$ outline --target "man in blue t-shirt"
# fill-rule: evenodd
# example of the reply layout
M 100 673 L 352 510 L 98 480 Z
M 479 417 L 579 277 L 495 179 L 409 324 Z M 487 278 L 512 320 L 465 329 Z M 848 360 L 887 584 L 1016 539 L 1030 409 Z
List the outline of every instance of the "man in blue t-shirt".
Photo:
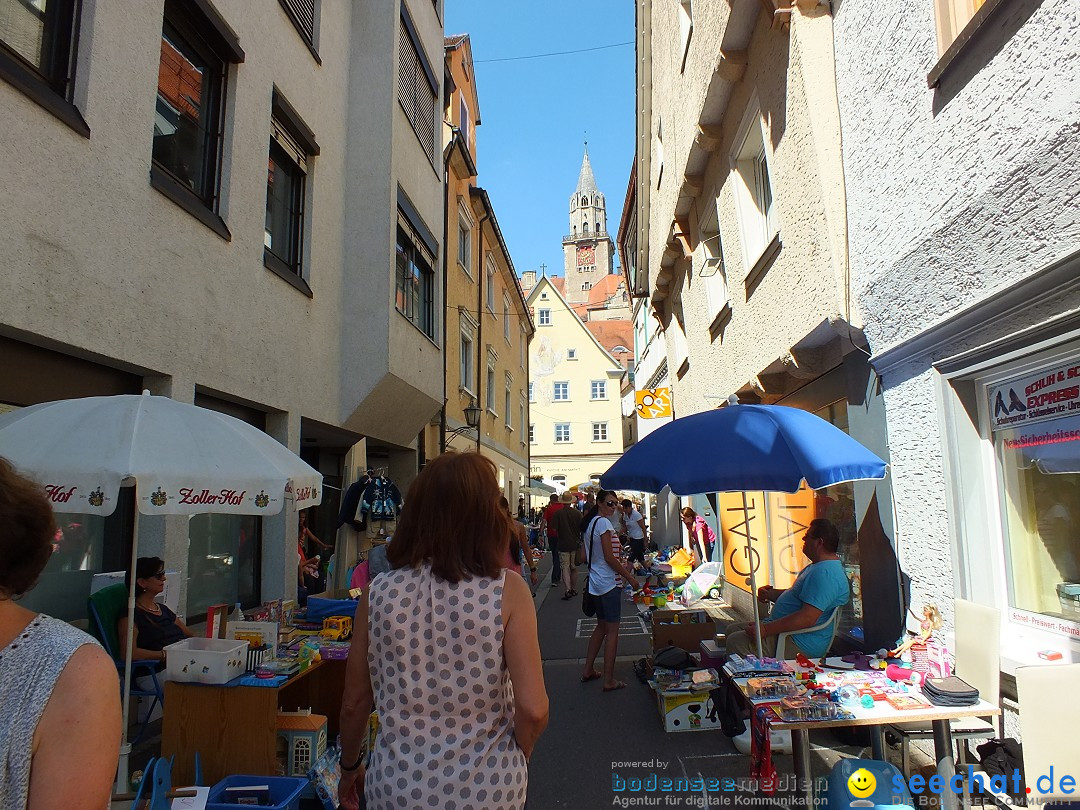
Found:
M 775 603 L 769 618 L 761 622 L 763 652 L 766 657 L 775 656 L 778 634 L 815 626 L 832 617 L 835 611 L 848 603 L 850 596 L 848 579 L 837 554 L 839 535 L 835 526 L 827 519 L 814 519 L 803 536 L 803 553 L 812 562 L 798 576 L 790 588 L 782 590 L 766 585 L 758 589 L 758 600 Z M 794 658 L 791 642 L 809 657 L 816 658 L 826 655 L 833 629 L 827 627 L 808 633 L 797 633 L 790 637 L 785 653 L 787 658 Z M 756 637 L 752 622 L 727 634 L 727 652 L 741 655 L 756 654 Z

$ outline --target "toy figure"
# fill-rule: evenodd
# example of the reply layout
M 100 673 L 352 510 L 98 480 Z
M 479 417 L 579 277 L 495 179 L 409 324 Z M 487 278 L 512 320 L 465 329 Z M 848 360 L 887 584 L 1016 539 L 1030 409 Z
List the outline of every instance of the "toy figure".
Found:
M 920 631 L 918 635 L 913 636 L 893 650 L 889 652 L 889 657 L 895 658 L 906 652 L 916 643 L 925 643 L 930 637 L 933 631 L 941 628 L 942 624 L 940 613 L 935 605 L 927 604 L 923 606 L 923 619 L 920 625 Z

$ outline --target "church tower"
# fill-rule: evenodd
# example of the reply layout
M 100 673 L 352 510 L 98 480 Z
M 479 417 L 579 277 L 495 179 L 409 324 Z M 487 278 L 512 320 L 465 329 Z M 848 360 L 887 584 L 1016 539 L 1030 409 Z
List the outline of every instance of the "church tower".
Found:
M 572 305 L 588 301 L 590 288 L 613 271 L 614 246 L 607 229 L 607 220 L 604 195 L 597 189 L 586 146 L 576 190 L 570 199 L 569 211 L 570 231 L 563 239 L 566 300 Z

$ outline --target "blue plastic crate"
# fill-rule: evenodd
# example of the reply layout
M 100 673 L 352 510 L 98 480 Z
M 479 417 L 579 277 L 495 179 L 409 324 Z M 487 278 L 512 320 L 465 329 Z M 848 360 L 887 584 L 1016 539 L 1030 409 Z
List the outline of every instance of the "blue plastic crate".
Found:
M 225 778 L 211 788 L 205 810 L 232 810 L 241 805 L 225 803 L 225 792 L 226 788 L 267 785 L 270 793 L 270 805 L 260 805 L 267 810 L 299 810 L 300 798 L 310 781 L 305 778 L 249 775 L 233 775 Z

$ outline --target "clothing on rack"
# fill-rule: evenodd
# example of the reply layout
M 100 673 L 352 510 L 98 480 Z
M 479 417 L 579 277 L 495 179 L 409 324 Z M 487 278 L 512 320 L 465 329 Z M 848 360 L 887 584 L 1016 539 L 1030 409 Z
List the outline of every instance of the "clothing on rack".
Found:
M 362 514 L 371 519 L 383 521 L 396 519 L 402 504 L 402 497 L 396 485 L 383 475 L 380 475 L 369 481 L 363 492 L 360 509 Z
M 371 479 L 368 475 L 363 475 L 360 479 L 348 487 L 343 498 L 338 518 L 337 529 L 349 523 L 357 531 L 365 528 L 362 519 L 358 518 L 358 514 L 364 491 Z

